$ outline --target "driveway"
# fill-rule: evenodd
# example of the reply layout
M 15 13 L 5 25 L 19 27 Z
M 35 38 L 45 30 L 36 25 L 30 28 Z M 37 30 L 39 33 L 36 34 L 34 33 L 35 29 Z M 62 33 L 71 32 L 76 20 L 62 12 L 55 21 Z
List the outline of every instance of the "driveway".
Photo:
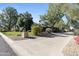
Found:
M 62 36 L 54 37 L 50 38 L 46 37 L 38 37 L 35 39 L 27 39 L 27 38 L 23 40 L 19 40 L 19 39 L 14 41 L 17 46 L 19 46 L 25 50 L 23 50 L 20 52 L 21 54 L 21 52 L 25 54 L 22 55 L 38 56 L 62 56 L 62 54 L 63 56 L 62 51 L 65 46 L 73 37 L 72 35 L 68 35 L 62 34 Z M 17 50 L 20 50 L 18 47 Z M 27 51 L 27 53 L 24 52 Z

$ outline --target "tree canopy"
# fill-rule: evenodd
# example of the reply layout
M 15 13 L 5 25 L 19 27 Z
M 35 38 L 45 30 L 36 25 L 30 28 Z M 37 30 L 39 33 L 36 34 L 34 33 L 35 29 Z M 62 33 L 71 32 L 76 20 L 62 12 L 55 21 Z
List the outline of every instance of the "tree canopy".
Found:
M 16 9 L 12 7 L 7 7 L 3 9 L 2 12 L 1 14 L 0 12 L 0 25 L 1 23 L 0 27 L 4 30 L 2 31 L 12 31 L 14 30 L 17 31 L 15 30 L 20 31 L 26 30 L 24 31 L 30 30 L 33 23 L 33 19 L 32 21 L 33 18 L 31 14 L 32 13 L 27 12 L 23 13 L 18 13 Z
M 21 26 L 22 30 L 20 31 L 26 30 L 24 31 L 31 30 L 31 27 L 33 23 L 33 19 L 32 21 L 33 18 L 31 14 L 27 12 L 26 12 L 22 14 L 19 14 L 18 21 L 17 23 L 20 28 Z
M 1 24 L 6 31 L 11 31 L 11 28 L 14 27 L 18 19 L 18 17 L 17 19 L 18 13 L 16 9 L 12 7 L 5 7 L 7 8 L 3 9 L 1 14 L 0 15 L 0 19 L 2 24 Z
M 48 9 L 48 10 L 45 14 L 40 16 L 40 20 L 41 18 L 40 22 L 42 25 L 48 27 L 49 26 L 50 27 L 54 27 L 54 26 L 61 28 L 61 29 L 66 26 L 69 27 L 75 25 L 73 22 L 76 21 L 74 20 L 78 20 L 76 22 L 78 23 L 76 24 L 78 24 L 79 18 L 79 4 L 75 3 L 77 4 L 69 3 L 60 3 L 62 4 L 58 3 L 54 3 L 56 4 L 53 3 L 51 4 L 49 4 Z M 66 16 L 68 22 L 67 23 L 66 25 L 62 19 L 62 17 L 63 17 Z M 61 25 L 60 26 L 60 24 L 61 24 Z M 56 26 L 56 25 L 57 25 L 58 26 Z

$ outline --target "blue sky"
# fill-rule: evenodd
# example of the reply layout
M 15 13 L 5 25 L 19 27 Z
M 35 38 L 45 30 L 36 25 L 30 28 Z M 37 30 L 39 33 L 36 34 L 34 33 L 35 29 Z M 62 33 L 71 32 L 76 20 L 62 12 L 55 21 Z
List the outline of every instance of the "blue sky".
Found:
M 46 13 L 46 12 L 48 8 L 48 4 L 46 3 L 0 3 L 0 10 L 1 10 L 6 7 L 9 6 L 14 7 L 16 9 L 18 9 L 16 10 L 20 13 L 23 13 L 27 11 L 32 14 L 33 18 L 33 21 L 38 23 L 40 19 L 39 16 L 45 13 Z
M 63 15 L 62 20 L 63 20 L 66 25 L 68 21 L 65 15 L 64 17 Z

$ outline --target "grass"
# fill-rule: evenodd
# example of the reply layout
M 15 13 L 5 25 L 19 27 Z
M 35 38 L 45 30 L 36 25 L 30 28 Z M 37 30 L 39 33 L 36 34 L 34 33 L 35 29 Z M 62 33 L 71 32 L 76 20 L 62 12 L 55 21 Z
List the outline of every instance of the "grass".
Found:
M 7 36 L 21 36 L 21 33 L 23 32 L 1 32 Z M 33 32 L 28 32 L 29 37 L 30 36 L 35 36 L 31 33 Z
M 21 32 L 1 32 L 4 34 L 8 36 L 21 36 Z
M 28 35 L 31 36 L 35 36 L 32 32 L 28 32 Z

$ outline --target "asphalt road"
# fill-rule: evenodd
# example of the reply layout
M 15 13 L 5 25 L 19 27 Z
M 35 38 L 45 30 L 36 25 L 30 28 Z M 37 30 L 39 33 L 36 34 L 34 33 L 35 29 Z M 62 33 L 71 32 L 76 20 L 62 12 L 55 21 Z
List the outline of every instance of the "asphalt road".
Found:
M 16 56 L 16 55 L 10 47 L 4 40 L 0 35 L 0 56 Z

